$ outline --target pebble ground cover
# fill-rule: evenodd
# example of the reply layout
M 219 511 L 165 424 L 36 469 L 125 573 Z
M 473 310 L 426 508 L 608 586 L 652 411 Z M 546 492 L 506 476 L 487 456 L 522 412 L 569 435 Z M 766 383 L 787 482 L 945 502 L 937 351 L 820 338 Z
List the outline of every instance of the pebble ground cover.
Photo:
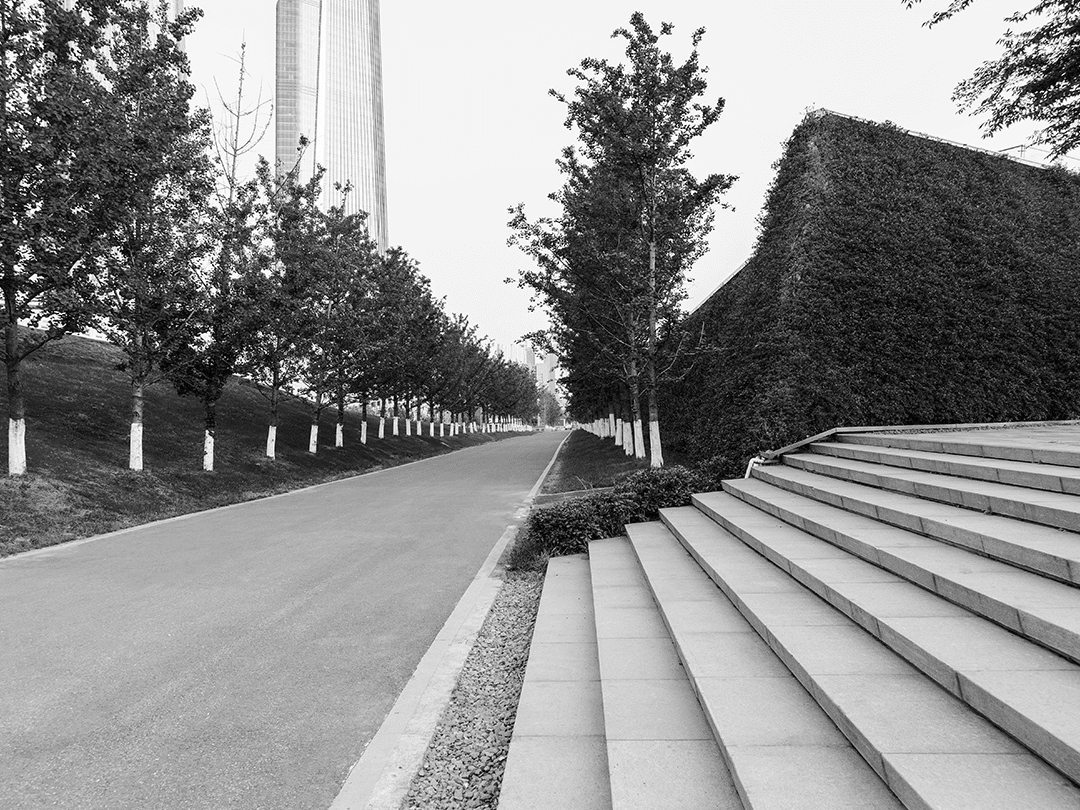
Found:
M 543 573 L 535 570 L 509 572 L 468 656 L 457 684 L 417 773 L 401 806 L 402 810 L 492 810 L 496 807 L 543 583 Z

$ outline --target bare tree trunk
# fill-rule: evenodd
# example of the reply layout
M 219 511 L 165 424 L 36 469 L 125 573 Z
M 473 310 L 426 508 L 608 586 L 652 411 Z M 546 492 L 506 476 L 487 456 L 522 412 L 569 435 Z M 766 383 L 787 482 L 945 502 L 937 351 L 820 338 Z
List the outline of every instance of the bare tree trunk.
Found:
M 319 419 L 321 410 L 323 391 L 317 386 L 315 393 L 315 399 L 312 411 L 312 419 L 309 438 L 309 453 L 316 454 L 318 446 L 319 424 Z
M 24 475 L 27 469 L 25 443 L 25 402 L 21 382 L 21 358 L 19 354 L 19 341 L 18 322 L 12 318 L 6 325 L 5 344 L 5 357 L 8 403 L 8 469 L 10 477 Z M 8 311 L 10 312 L 14 302 L 9 302 Z
M 203 471 L 210 472 L 214 471 L 216 427 L 216 400 L 204 399 L 204 438 L 203 461 Z
M 343 447 L 343 432 L 345 420 L 345 396 L 344 387 L 339 385 L 336 392 L 337 418 L 335 438 L 335 447 L 339 448 Z
M 650 452 L 650 467 L 657 468 L 664 466 L 659 423 L 659 419 L 656 386 L 650 383 L 648 394 L 649 430 L 650 440 L 649 444 Z M 651 367 L 650 372 L 655 371 Z
M 273 372 L 273 376 L 270 394 L 270 405 L 269 422 L 266 446 L 266 457 L 270 459 L 276 459 L 276 440 L 279 421 L 278 411 L 280 382 L 279 372 L 276 367 Z
M 622 443 L 623 448 L 626 455 L 631 456 L 634 454 L 634 448 L 632 424 L 633 424 L 629 393 L 623 392 L 622 403 L 622 427 L 621 431 Z
M 144 395 L 144 379 L 141 374 L 131 384 L 131 418 L 129 442 L 129 470 L 140 471 L 144 470 L 143 451 Z
M 656 282 L 656 244 L 655 238 L 649 243 L 650 298 L 648 332 L 648 353 L 646 361 L 650 449 L 650 467 L 657 468 L 664 466 L 660 435 L 657 396 L 656 353 L 657 349 Z
M 628 380 L 633 438 L 633 454 L 635 458 L 644 459 L 645 457 L 638 370 L 637 359 L 631 359 L 629 363 L 629 371 Z

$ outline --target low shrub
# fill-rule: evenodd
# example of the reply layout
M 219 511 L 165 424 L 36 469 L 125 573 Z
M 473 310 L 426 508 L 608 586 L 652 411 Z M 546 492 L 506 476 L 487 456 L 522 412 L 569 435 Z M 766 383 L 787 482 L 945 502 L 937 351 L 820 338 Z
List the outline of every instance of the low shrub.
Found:
M 659 519 L 659 509 L 690 505 L 692 493 L 718 489 L 723 476 L 728 478 L 735 466 L 727 459 L 718 457 L 698 467 L 690 469 L 676 465 L 668 467 L 637 472 L 617 484 L 613 491 L 569 499 L 551 505 L 533 509 L 528 517 L 515 554 L 518 560 L 517 567 L 525 567 L 524 558 L 530 555 L 555 556 L 585 552 L 589 541 L 622 535 L 625 524 Z
M 690 504 L 690 496 L 694 493 L 702 490 L 702 479 L 698 471 L 679 466 L 670 466 L 665 468 L 645 470 L 632 475 L 617 484 L 614 489 L 615 494 L 625 496 L 634 503 L 633 516 L 637 522 L 659 519 L 659 509 Z
M 621 534 L 623 524 L 629 521 L 633 512 L 633 503 L 626 496 L 608 492 L 565 500 L 551 505 L 535 509 L 529 514 L 526 525 L 527 531 L 543 551 L 552 556 L 577 553 L 585 550 L 589 541 Z
M 702 492 L 708 492 L 720 490 L 722 481 L 742 477 L 745 469 L 745 462 L 734 460 L 724 455 L 716 455 L 694 466 L 694 470 L 698 475 L 701 488 L 695 491 Z

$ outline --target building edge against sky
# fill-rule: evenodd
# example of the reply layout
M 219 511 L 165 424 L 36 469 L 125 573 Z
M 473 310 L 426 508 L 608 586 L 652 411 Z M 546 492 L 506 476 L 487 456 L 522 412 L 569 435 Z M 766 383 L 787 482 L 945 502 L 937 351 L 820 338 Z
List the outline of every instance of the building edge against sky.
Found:
M 368 212 L 368 230 L 382 253 L 388 246 L 386 173 L 379 0 L 277 0 L 276 23 L 275 155 L 279 171 L 290 171 L 300 159 L 300 181 L 309 180 L 316 164 L 327 168 L 323 183 L 323 205 L 331 205 L 341 200 L 333 185 L 349 183 L 353 187 L 346 200 L 346 213 Z M 301 135 L 311 142 L 303 156 L 298 151 Z

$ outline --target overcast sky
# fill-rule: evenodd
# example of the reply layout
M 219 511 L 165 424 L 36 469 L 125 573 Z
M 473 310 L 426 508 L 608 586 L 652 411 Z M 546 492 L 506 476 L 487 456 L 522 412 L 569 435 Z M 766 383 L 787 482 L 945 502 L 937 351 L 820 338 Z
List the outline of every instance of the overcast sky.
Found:
M 698 303 L 750 256 L 757 236 L 757 220 L 782 144 L 809 108 L 825 108 L 969 144 L 1000 150 L 1024 142 L 1031 128 L 1019 129 L 982 141 L 978 120 L 957 112 L 950 98 L 953 86 L 999 50 L 995 43 L 1005 28 L 1003 18 L 1031 0 L 982 0 L 956 18 L 929 31 L 921 23 L 948 0 L 929 0 L 907 12 L 899 0 L 695 0 L 626 3 L 613 0 L 551 0 L 529 4 L 499 0 L 403 0 L 381 4 L 390 240 L 414 256 L 451 311 L 464 313 L 496 342 L 507 344 L 544 323 L 540 315 L 528 313 L 528 293 L 504 282 L 529 260 L 506 246 L 508 207 L 522 201 L 530 214 L 553 213 L 545 196 L 562 185 L 553 160 L 571 140 L 561 105 L 547 94 L 550 87 L 570 93 L 575 85 L 565 72 L 586 56 L 620 58 L 622 48 L 609 35 L 639 9 L 657 31 L 662 20 L 675 23 L 674 35 L 661 41 L 679 58 L 688 52 L 691 32 L 702 25 L 708 31 L 700 47 L 702 64 L 709 66 L 709 95 L 726 98 L 726 111 L 695 148 L 695 170 L 739 175 L 726 200 L 735 209 L 718 213 L 709 251 L 693 271 L 688 307 Z M 206 14 L 188 43 L 196 85 L 214 102 L 214 83 L 235 92 L 235 56 L 246 39 L 250 72 L 270 98 L 274 87 L 274 0 L 200 0 Z M 273 130 L 268 131 L 260 152 L 273 155 Z

